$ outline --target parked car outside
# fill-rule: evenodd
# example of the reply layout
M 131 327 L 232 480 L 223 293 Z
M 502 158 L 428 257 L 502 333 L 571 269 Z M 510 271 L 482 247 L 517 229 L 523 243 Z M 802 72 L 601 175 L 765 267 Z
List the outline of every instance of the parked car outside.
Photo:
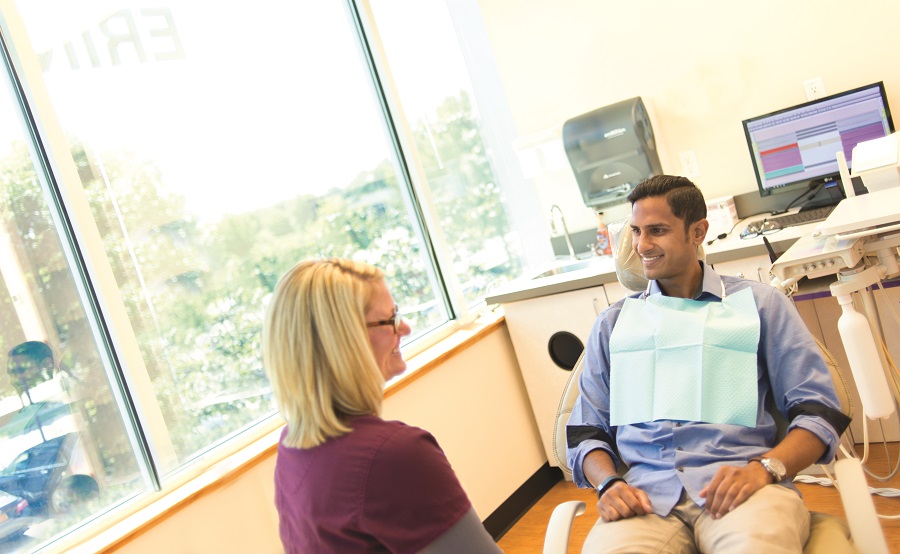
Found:
M 27 500 L 31 509 L 38 511 L 64 512 L 73 504 L 96 496 L 99 492 L 99 487 L 85 455 L 78 433 L 72 432 L 45 441 L 20 453 L 6 468 L 0 471 L 0 490 Z
M 24 534 L 30 526 L 38 522 L 39 518 L 35 516 L 33 510 L 26 499 L 0 490 L 0 541 L 5 541 L 16 538 Z

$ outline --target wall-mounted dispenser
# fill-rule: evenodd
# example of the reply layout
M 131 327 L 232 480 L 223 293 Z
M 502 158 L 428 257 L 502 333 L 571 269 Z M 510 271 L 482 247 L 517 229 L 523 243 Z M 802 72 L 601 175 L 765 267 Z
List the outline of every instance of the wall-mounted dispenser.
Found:
M 638 183 L 662 172 L 651 124 L 641 97 L 635 97 L 575 117 L 565 122 L 562 133 L 564 148 L 575 175 L 585 205 L 599 211 L 608 206 L 624 203 L 628 194 Z

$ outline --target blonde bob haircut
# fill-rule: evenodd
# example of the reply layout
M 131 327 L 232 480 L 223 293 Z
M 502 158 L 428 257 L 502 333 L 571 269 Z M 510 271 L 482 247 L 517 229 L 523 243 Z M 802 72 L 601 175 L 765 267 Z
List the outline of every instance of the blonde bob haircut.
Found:
M 351 431 L 346 421 L 349 416 L 380 413 L 383 394 L 384 380 L 374 356 L 366 327 L 365 314 L 369 308 L 375 283 L 383 279 L 383 272 L 374 266 L 345 259 L 305 260 L 292 268 L 279 280 L 266 313 L 262 338 L 263 362 L 278 408 L 287 423 L 286 447 L 311 448 Z

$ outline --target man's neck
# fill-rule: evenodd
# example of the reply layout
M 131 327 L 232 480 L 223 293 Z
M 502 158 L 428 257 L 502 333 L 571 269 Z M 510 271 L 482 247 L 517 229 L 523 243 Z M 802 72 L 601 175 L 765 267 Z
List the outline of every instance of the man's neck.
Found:
M 681 279 L 663 280 L 657 281 L 661 291 L 664 295 L 669 296 L 690 299 L 695 298 L 701 290 L 703 278 L 703 266 L 698 262 L 695 270 Z

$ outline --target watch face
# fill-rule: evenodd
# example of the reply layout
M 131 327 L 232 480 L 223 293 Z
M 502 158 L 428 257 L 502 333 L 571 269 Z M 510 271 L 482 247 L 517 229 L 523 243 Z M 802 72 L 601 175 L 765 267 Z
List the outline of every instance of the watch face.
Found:
M 774 458 L 768 458 L 763 460 L 765 466 L 767 470 L 775 476 L 777 480 L 781 480 L 785 477 L 786 473 L 786 469 L 782 462 Z

